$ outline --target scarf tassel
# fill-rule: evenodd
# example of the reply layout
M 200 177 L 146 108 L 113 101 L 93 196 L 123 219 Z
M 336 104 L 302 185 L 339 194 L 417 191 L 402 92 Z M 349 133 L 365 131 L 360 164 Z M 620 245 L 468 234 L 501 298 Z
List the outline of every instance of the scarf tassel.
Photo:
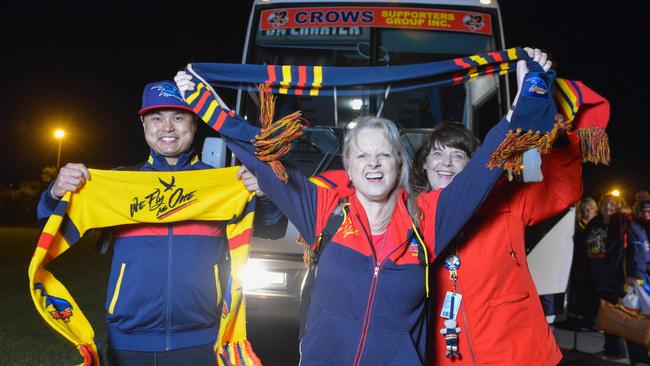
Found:
M 99 358 L 94 346 L 90 344 L 80 344 L 78 347 L 79 352 L 84 357 L 84 362 L 79 365 L 88 366 L 99 366 L 100 364 Z
M 547 154 L 560 133 L 564 133 L 570 126 L 560 113 L 555 116 L 555 122 L 552 130 L 543 134 L 539 131 L 534 131 L 530 130 L 525 132 L 520 129 L 509 131 L 506 137 L 495 151 L 490 155 L 490 159 L 487 164 L 488 169 L 502 168 L 512 172 L 514 174 L 521 174 L 523 166 L 523 152 L 535 148 L 542 154 Z
M 304 250 L 303 251 L 303 261 L 306 267 L 310 266 L 311 265 L 313 261 L 313 257 L 315 248 L 313 250 L 311 246 L 311 245 L 307 242 L 301 234 L 297 234 L 296 241 L 298 245 L 303 246 Z
M 582 161 L 597 164 L 609 165 L 610 159 L 610 149 L 607 135 L 604 129 L 596 127 L 587 127 L 585 128 L 578 128 L 577 132 L 580 138 L 582 157 Z
M 250 343 L 248 340 L 244 340 L 244 341 L 226 344 L 223 345 L 220 350 L 217 351 L 218 365 L 221 366 L 263 366 L 260 360 L 254 352 Z
M 261 130 L 253 142 L 256 149 L 256 156 L 262 161 L 266 162 L 270 165 L 277 177 L 286 183 L 288 180 L 288 176 L 284 167 L 279 160 L 289 152 L 291 148 L 291 142 L 302 135 L 307 123 L 299 111 L 288 115 L 277 121 L 273 122 L 276 98 L 272 93 L 271 85 L 266 84 L 262 84 L 258 86 L 260 105 L 260 116 Z

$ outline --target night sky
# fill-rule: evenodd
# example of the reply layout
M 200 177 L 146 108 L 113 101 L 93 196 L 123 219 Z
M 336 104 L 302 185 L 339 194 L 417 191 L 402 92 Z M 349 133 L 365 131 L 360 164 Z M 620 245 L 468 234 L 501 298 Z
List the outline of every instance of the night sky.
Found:
M 1 25 L 3 38 L 2 74 L 3 92 L 0 101 L 0 119 L 3 125 L 4 141 L 0 148 L 3 159 L 0 183 L 15 183 L 29 179 L 38 179 L 43 166 L 55 164 L 57 144 L 52 134 L 55 127 L 66 129 L 62 162 L 85 162 L 89 167 L 105 168 L 136 163 L 145 159 L 147 152 L 137 114 L 143 85 L 151 81 L 169 79 L 188 62 L 240 62 L 251 1 L 238 0 L 233 2 L 217 2 L 192 9 L 192 2 L 183 2 L 174 7 L 161 7 L 161 3 L 136 2 L 129 6 L 105 5 L 109 2 L 75 5 L 59 2 L 42 5 L 26 2 L 5 8 Z M 597 2 L 575 1 L 501 1 L 507 47 L 532 45 L 546 50 L 552 55 L 559 76 L 582 81 L 610 100 L 613 107 L 609 130 L 613 161 L 609 168 L 586 167 L 585 172 L 585 192 L 596 196 L 616 185 L 630 198 L 634 190 L 650 186 L 650 126 L 645 113 L 650 101 L 650 74 L 641 51 L 648 52 L 648 26 L 644 19 L 650 7 L 647 3 L 612 3 L 606 7 Z M 631 8 L 616 8 L 623 4 Z

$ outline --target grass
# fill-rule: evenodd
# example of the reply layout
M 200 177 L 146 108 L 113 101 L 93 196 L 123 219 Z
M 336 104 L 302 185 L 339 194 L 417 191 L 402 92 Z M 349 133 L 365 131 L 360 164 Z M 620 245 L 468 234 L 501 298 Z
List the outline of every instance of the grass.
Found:
M 75 365 L 81 363 L 82 359 L 74 346 L 45 324 L 33 305 L 29 292 L 27 271 L 40 231 L 34 228 L 0 228 L 0 248 L 4 249 L 0 261 L 0 366 L 9 365 Z M 95 248 L 99 233 L 91 233 L 83 238 L 64 254 L 48 265 L 48 269 L 66 286 L 93 326 L 97 339 L 106 347 L 106 335 L 104 302 L 111 256 L 100 254 Z M 263 322 L 256 327 L 249 328 L 249 336 L 256 346 L 256 352 L 264 361 L 266 366 L 298 364 L 297 343 L 297 329 L 289 327 L 269 327 Z
M 29 295 L 27 269 L 39 235 L 39 230 L 32 228 L 0 228 L 0 247 L 3 251 L 0 262 L 0 326 L 0 365 L 72 365 L 80 363 L 82 359 L 73 345 L 47 326 L 37 312 Z M 65 285 L 93 326 L 97 338 L 105 347 L 106 343 L 106 331 L 104 319 L 104 302 L 110 264 L 110 255 L 102 255 L 94 249 L 98 237 L 98 233 L 91 233 L 83 238 L 59 258 L 48 265 L 48 269 Z

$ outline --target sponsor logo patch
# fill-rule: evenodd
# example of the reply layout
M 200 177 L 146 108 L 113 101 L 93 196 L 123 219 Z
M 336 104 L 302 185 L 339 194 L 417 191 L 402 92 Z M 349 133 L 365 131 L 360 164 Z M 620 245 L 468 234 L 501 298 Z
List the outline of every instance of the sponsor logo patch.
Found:
M 41 296 L 46 297 L 46 308 L 54 320 L 60 320 L 66 323 L 70 322 L 70 318 L 73 316 L 73 309 L 72 304 L 68 301 L 62 298 L 49 295 L 45 290 L 41 283 L 37 283 L 34 288 L 41 291 Z

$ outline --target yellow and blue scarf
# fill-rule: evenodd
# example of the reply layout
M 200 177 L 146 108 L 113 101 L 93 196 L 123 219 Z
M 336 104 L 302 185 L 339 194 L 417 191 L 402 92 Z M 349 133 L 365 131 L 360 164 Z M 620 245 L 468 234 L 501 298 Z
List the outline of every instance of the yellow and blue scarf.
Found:
M 72 296 L 53 274 L 45 269 L 47 264 L 62 254 L 73 245 L 90 229 L 141 223 L 168 223 L 189 220 L 227 221 L 226 234 L 230 244 L 232 265 L 230 293 L 225 295 L 220 330 L 215 348 L 220 365 L 262 365 L 246 339 L 245 316 L 245 306 L 239 270 L 245 264 L 248 257 L 254 211 L 254 197 L 236 177 L 238 167 L 178 172 L 146 172 L 90 170 L 91 179 L 76 193 L 66 193 L 47 222 L 41 234 L 28 271 L 32 298 L 37 310 L 47 324 L 76 346 L 84 359 L 83 365 L 99 366 L 100 361 L 92 327 Z M 167 183 L 168 191 L 161 183 Z

